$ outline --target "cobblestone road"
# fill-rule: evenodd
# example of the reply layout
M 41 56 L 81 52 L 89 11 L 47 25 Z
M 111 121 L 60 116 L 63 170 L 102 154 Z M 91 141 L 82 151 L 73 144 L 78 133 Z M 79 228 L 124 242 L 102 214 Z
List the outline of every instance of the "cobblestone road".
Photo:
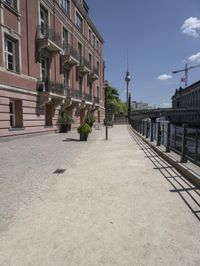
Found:
M 28 205 L 32 199 L 38 196 L 43 189 L 47 189 L 49 181 L 51 183 L 53 177 L 55 183 L 58 177 L 55 174 L 52 178 L 52 173 L 58 168 L 67 169 L 72 166 L 74 161 L 81 153 L 89 145 L 100 136 L 102 130 L 93 130 L 93 132 L 90 136 L 86 147 L 85 143 L 77 141 L 79 137 L 75 129 L 67 134 L 55 134 L 43 135 L 21 138 L 5 142 L 0 142 L 0 231 L 4 229 L 12 220 L 19 209 L 25 205 Z

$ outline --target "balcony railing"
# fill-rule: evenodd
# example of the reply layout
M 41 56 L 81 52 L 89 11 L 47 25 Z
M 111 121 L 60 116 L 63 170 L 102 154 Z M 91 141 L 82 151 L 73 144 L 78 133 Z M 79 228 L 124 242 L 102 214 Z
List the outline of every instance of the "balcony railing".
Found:
M 80 100 L 82 100 L 82 94 L 81 90 L 73 89 L 69 87 L 67 89 L 67 97 L 74 98 Z
M 94 96 L 94 103 L 99 104 L 100 100 L 99 101 L 99 97 Z
M 40 92 L 47 92 L 57 94 L 63 96 L 67 95 L 67 91 L 65 86 L 64 85 L 64 84 L 53 81 L 45 81 L 41 82 L 40 80 L 38 88 L 39 93 Z
M 84 58 L 84 64 L 90 71 L 92 68 L 92 66 L 90 61 Z
M 98 76 L 99 76 L 99 70 L 98 69 L 94 67 L 93 69 L 93 73 Z
M 92 102 L 92 95 L 88 94 L 85 93 L 84 96 L 84 100 L 91 102 Z
M 79 61 L 79 57 L 78 54 L 77 49 L 74 48 L 69 44 L 65 42 L 63 42 L 63 50 L 65 55 L 68 55 L 74 57 L 75 59 Z
M 37 39 L 48 39 L 59 47 L 62 48 L 62 43 L 61 36 L 52 28 L 47 25 L 38 25 L 37 28 Z

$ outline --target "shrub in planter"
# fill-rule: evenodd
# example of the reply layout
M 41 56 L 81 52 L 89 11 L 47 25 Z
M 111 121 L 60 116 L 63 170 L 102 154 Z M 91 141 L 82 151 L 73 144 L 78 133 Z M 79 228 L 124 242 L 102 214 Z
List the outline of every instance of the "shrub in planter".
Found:
M 86 123 L 85 123 L 81 125 L 80 125 L 77 130 L 80 135 L 80 141 L 87 141 L 88 135 L 92 132 L 92 128 Z
M 96 118 L 93 113 L 87 113 L 86 117 L 85 118 L 85 123 L 87 123 L 91 128 L 96 120 Z
M 66 112 L 62 112 L 61 115 L 60 115 L 58 120 L 60 125 L 60 131 L 61 133 L 68 132 L 70 129 L 71 131 L 71 125 L 73 122 L 72 116 L 71 116 L 67 113 Z

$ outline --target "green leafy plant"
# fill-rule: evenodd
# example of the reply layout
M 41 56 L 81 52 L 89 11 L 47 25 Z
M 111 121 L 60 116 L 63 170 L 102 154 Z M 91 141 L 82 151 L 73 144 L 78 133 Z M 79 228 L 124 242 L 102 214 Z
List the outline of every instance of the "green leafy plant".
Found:
M 73 123 L 73 119 L 72 116 L 65 112 L 62 112 L 59 117 L 58 120 L 61 125 L 65 125 L 69 126 Z
M 81 125 L 80 125 L 77 130 L 79 134 L 80 133 L 81 134 L 82 133 L 86 135 L 90 134 L 92 132 L 92 128 L 86 123 L 85 123 Z
M 86 117 L 85 118 L 85 123 L 87 123 L 91 128 L 96 120 L 96 118 L 93 113 L 87 113 Z

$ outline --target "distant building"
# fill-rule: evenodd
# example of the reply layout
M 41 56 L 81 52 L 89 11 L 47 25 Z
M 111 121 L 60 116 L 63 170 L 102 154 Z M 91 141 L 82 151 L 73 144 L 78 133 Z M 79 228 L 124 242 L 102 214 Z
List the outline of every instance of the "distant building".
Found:
M 192 84 L 184 89 L 181 87 L 178 89 L 176 89 L 175 93 L 172 97 L 172 108 L 175 109 L 194 108 L 199 108 L 200 110 L 200 81 L 197 82 Z M 184 116 L 178 116 L 173 118 L 173 122 L 178 124 L 187 123 L 190 125 L 200 126 L 200 115 L 196 114 L 188 114 Z
M 141 101 L 141 102 L 132 101 L 131 106 L 133 110 L 141 110 L 148 109 L 152 109 L 152 107 L 148 105 L 150 104 L 146 103 L 145 103 Z

